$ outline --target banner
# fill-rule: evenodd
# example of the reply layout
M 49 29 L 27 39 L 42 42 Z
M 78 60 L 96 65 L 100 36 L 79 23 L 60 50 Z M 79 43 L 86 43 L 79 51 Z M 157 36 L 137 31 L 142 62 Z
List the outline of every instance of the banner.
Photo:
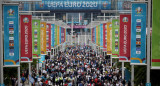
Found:
M 61 31 L 62 35 L 61 34 L 62 43 L 66 42 L 65 41 L 65 29 L 63 27 Z
M 45 55 L 41 55 L 41 58 L 39 59 L 39 63 L 44 63 L 45 61 Z
M 94 43 L 94 38 L 95 40 L 94 36 L 95 38 L 95 33 L 94 35 L 95 31 L 94 29 L 96 28 L 92 28 L 91 31 L 92 29 L 92 43 Z
M 3 5 L 3 13 L 4 29 L 4 66 L 18 66 L 20 65 L 19 61 L 20 63 L 19 59 L 20 61 L 19 56 L 19 17 L 18 6 L 16 5 Z
M 112 22 L 112 58 L 119 57 L 119 19 L 113 19 Z
M 131 64 L 137 65 L 140 64 L 145 64 L 146 62 L 146 20 L 147 4 L 145 3 L 133 3 L 132 6 L 132 21 L 131 36 Z
M 106 52 L 107 52 L 107 24 L 105 22 L 103 25 L 103 51 Z
M 56 47 L 57 45 L 57 25 L 55 25 L 55 43 L 54 43 Z
M 96 36 L 97 32 L 96 33 L 97 30 L 95 26 L 95 39 L 94 44 L 96 44 L 97 39 L 96 41 L 97 38 L 97 34 Z
M 119 52 L 119 61 L 124 62 L 130 62 L 130 46 L 131 34 L 130 36 L 131 32 L 131 15 L 129 14 L 121 14 L 120 17 L 120 37 Z
M 32 19 L 32 54 L 33 58 L 40 58 L 41 53 L 40 44 L 40 20 L 36 19 Z
M 98 45 L 100 48 L 100 25 L 98 25 Z
M 98 26 L 96 26 L 96 44 L 98 47 Z
M 66 42 L 66 36 L 67 38 L 66 34 L 67 36 L 66 29 L 64 27 L 64 32 L 65 30 L 64 35 L 64 42 Z
M 91 42 L 93 42 L 93 29 L 91 27 Z
M 53 24 L 51 24 L 51 46 L 52 50 L 54 47 L 54 43 L 55 41 L 54 39 L 55 35 L 54 37 L 55 33 L 55 25 Z
M 47 52 L 51 52 L 51 24 L 47 23 L 46 30 L 46 46 Z
M 103 49 L 103 24 L 100 24 L 100 48 Z
M 92 28 L 91 31 L 91 35 L 92 39 L 91 40 L 93 44 L 94 41 L 94 28 Z
M 57 26 L 57 45 L 59 45 L 60 40 L 59 42 L 60 37 L 60 33 L 59 35 L 60 31 L 59 32 L 60 28 L 61 27 Z
M 111 8 L 111 0 L 42 0 L 42 2 L 37 2 L 35 5 L 35 9 L 38 10 L 51 10 L 55 11 L 60 10 L 88 10 L 86 11 L 91 10 L 110 10 Z
M 112 23 L 111 22 L 107 22 L 107 55 L 112 55 Z
M 41 33 L 40 31 L 41 35 L 40 33 L 41 41 L 40 39 L 41 43 L 41 55 L 46 55 L 46 22 L 41 22 Z
M 21 62 L 32 62 L 32 15 L 20 15 L 20 21 L 21 35 Z
M 159 35 L 160 32 L 158 31 L 160 31 L 159 27 L 160 29 L 160 19 L 159 21 L 160 17 L 160 9 L 159 11 L 160 5 L 159 6 L 160 0 L 153 0 L 153 16 L 152 20 L 153 18 L 152 23 L 153 21 L 152 26 L 153 30 L 152 31 L 152 48 L 151 52 L 152 50 L 151 54 L 152 52 L 151 56 L 152 54 L 151 58 L 152 56 L 151 65 L 152 67 L 150 68 L 154 69 L 158 69 L 156 68 L 160 69 L 160 50 L 159 45 L 160 47 L 159 43 L 160 45 L 160 38 L 159 40 L 160 36 L 160 33 Z
M 61 44 L 61 29 L 63 28 L 59 27 L 59 44 Z

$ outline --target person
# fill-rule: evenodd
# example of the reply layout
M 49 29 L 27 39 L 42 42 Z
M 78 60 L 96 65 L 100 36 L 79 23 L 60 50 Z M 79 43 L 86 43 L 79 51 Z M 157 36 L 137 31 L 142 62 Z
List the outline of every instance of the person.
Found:
M 123 86 L 125 86 L 126 83 L 124 79 L 123 80 L 122 82 Z
M 22 82 L 22 86 L 24 86 L 25 78 L 26 77 L 23 77 L 21 78 Z
M 131 81 L 129 79 L 128 84 L 128 86 L 131 86 Z
M 57 56 L 50 60 L 46 60 L 46 65 L 45 69 L 42 70 L 44 71 L 40 71 L 44 74 L 38 77 L 40 77 L 43 79 L 39 80 L 38 79 L 39 85 L 41 80 L 42 80 L 42 82 L 48 82 L 48 85 L 50 85 L 50 80 L 52 84 L 52 86 L 60 85 L 58 86 L 66 86 L 70 85 L 75 86 L 88 86 L 86 85 L 93 86 L 99 86 L 114 85 L 114 86 L 120 82 L 122 82 L 121 75 L 121 74 L 119 71 L 117 72 L 118 69 L 114 69 L 112 68 L 108 65 L 107 64 L 105 57 L 101 56 L 95 57 L 95 55 L 92 55 L 88 57 L 90 46 L 83 46 L 85 47 L 77 46 L 68 46 L 65 50 L 65 52 L 62 52 Z M 32 74 L 34 75 L 34 70 Z M 45 83 L 46 86 L 47 83 Z M 41 84 L 40 86 L 42 86 Z

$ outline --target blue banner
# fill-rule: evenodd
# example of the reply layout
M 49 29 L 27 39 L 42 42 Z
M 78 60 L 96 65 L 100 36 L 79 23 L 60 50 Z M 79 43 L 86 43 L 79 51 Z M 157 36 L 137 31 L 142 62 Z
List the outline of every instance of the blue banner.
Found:
M 131 64 L 145 64 L 146 62 L 146 11 L 147 5 L 144 3 L 133 3 L 132 6 L 132 20 L 131 35 Z
M 103 48 L 103 24 L 100 24 L 100 48 Z
M 45 55 L 41 55 L 41 58 L 39 59 L 39 63 L 44 63 L 45 61 Z
M 7 66 L 11 66 L 11 65 L 13 66 L 20 65 L 19 62 L 19 16 L 18 9 L 19 9 L 17 5 L 4 5 L 3 8 L 3 15 L 4 19 L 3 17 L 4 21 L 3 19 L 4 23 L 4 65 Z
M 53 24 L 51 24 L 51 48 L 54 48 L 54 42 L 55 42 L 54 37 L 55 33 L 54 35 L 55 31 L 54 28 L 55 30 L 55 25 Z
M 42 0 L 42 2 L 37 2 L 35 5 L 35 9 L 38 10 L 107 10 L 111 9 L 111 0 Z

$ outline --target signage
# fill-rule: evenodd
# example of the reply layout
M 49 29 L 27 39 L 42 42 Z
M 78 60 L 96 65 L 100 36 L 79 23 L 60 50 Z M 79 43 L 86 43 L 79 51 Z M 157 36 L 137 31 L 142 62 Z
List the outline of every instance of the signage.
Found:
M 3 17 L 4 21 L 3 19 L 4 23 L 4 66 L 18 66 L 20 65 L 19 61 L 20 63 L 19 59 L 20 61 L 19 56 L 19 17 L 18 6 L 16 5 L 3 5 Z
M 65 29 L 63 28 L 61 28 L 61 43 L 64 43 L 65 41 Z
M 45 61 L 45 55 L 41 55 L 41 58 L 39 59 L 39 63 L 44 63 Z
M 55 38 L 54 46 L 57 46 L 57 25 L 55 25 L 55 36 L 54 34 Z
M 77 10 L 75 11 L 80 10 L 110 10 L 111 8 L 111 0 L 42 0 L 42 2 L 39 2 L 35 4 L 35 9 L 38 10 Z
M 57 45 L 61 44 L 60 43 L 60 40 L 59 42 L 60 38 L 60 28 L 61 27 L 57 26 Z
M 160 54 L 160 38 L 159 40 L 160 36 L 160 33 L 159 35 L 160 31 L 159 29 L 160 25 L 160 9 L 159 11 L 160 5 L 159 6 L 160 0 L 153 0 L 153 16 L 152 20 L 153 18 L 152 23 L 153 21 L 152 25 L 152 29 L 153 27 L 152 32 L 152 46 L 151 50 L 152 48 L 151 52 L 152 50 L 151 54 L 152 52 L 151 57 L 152 57 L 151 62 L 151 68 L 154 69 L 160 69 L 160 56 L 159 58 Z
M 98 25 L 98 45 L 100 48 L 100 25 Z
M 54 47 L 55 37 L 54 39 L 55 35 L 55 25 L 53 24 L 51 24 L 51 46 L 52 50 Z
M 111 22 L 107 22 L 107 55 L 112 55 L 112 23 Z
M 62 28 L 60 26 L 59 28 L 59 44 L 61 44 L 61 35 L 62 33 L 61 32 Z
M 132 21 L 131 36 L 131 64 L 137 65 L 138 64 L 145 64 L 146 62 L 146 14 L 147 4 L 143 3 L 133 3 L 132 6 Z
M 46 22 L 41 22 L 40 25 L 41 23 L 41 28 L 40 32 L 41 30 L 40 34 L 41 40 L 40 38 L 41 44 L 41 55 L 46 55 Z
M 7 1 L 14 2 L 41 2 L 43 0 L 33 0 L 35 1 L 31 0 L 5 0 L 5 1 L 9 2 Z
M 95 38 L 94 42 L 96 45 L 96 37 L 97 39 L 96 33 L 97 35 L 96 29 L 97 31 L 96 27 L 94 28 L 95 32 Z
M 119 19 L 113 19 L 112 22 L 112 58 L 117 57 L 119 57 Z
M 91 29 L 91 42 L 93 42 L 93 29 Z
M 146 83 L 146 86 L 151 86 L 151 83 Z
M 64 27 L 65 32 L 64 33 L 64 42 L 66 42 L 66 41 L 67 37 L 66 39 L 67 35 L 66 37 L 67 33 L 65 28 Z
M 105 51 L 106 53 L 107 49 L 107 24 L 105 22 L 103 25 L 103 51 Z
M 98 46 L 98 26 L 96 26 L 96 43 Z
M 46 46 L 47 52 L 51 52 L 51 24 L 48 23 L 46 26 Z
M 103 24 L 100 24 L 100 48 L 103 48 Z
M 20 15 L 20 21 L 21 33 L 21 37 L 20 35 L 21 39 L 21 62 L 32 62 L 32 15 Z
M 32 54 L 33 58 L 40 58 L 41 53 L 40 40 L 41 36 L 40 38 L 40 20 L 36 19 L 32 19 Z
M 131 35 L 130 37 L 131 31 L 131 14 L 121 14 L 120 17 L 120 37 L 119 52 L 119 61 L 124 62 L 129 62 L 130 60 L 130 45 Z

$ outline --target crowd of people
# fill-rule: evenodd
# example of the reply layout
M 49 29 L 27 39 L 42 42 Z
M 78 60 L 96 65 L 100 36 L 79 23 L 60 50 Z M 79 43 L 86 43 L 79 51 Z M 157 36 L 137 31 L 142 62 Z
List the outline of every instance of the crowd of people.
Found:
M 96 57 L 95 52 L 88 46 L 80 47 L 82 46 L 69 46 L 62 52 L 61 50 L 57 56 L 51 59 L 46 60 L 45 63 L 45 67 L 44 67 L 39 70 L 39 74 L 37 77 L 36 69 L 33 73 L 32 71 L 32 76 L 34 79 L 34 81 L 33 86 L 123 86 L 126 84 L 124 79 L 123 81 L 122 79 L 121 72 L 119 68 L 112 68 L 105 57 L 101 56 Z M 130 85 L 131 84 L 127 85 L 130 86 Z

